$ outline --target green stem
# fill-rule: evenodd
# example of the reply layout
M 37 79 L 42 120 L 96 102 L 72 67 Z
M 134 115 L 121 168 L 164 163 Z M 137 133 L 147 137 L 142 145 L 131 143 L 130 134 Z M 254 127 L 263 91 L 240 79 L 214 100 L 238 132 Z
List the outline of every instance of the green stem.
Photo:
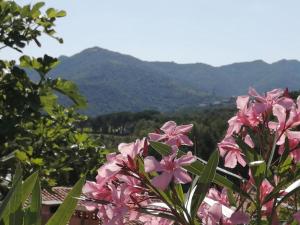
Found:
M 257 192 L 256 198 L 257 200 L 257 206 L 256 204 L 257 209 L 257 213 L 256 224 L 259 225 L 261 224 L 261 209 L 260 194 L 260 190 L 258 187 Z
M 269 159 L 267 166 L 267 169 L 269 169 L 271 165 L 274 155 L 276 147 L 277 137 L 277 135 L 275 135 L 275 136 L 272 148 Z

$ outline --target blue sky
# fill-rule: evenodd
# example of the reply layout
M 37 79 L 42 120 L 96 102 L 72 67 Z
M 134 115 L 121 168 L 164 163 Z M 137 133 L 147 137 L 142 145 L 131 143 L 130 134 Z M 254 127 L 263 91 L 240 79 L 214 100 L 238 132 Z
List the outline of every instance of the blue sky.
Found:
M 236 62 L 262 59 L 268 62 L 273 62 L 284 58 L 289 59 L 300 59 L 300 0 L 295 0 L 70 0 L 51 0 L 46 1 L 47 6 L 67 10 L 68 16 L 57 22 L 57 30 L 59 35 L 64 38 L 65 43 L 61 45 L 49 38 L 43 39 L 43 47 L 39 49 L 33 45 L 29 46 L 24 53 L 37 56 L 47 53 L 53 56 L 66 55 L 71 55 L 89 47 L 97 46 L 131 55 L 145 60 L 156 61 L 172 61 L 183 63 L 203 62 L 213 65 L 222 65 Z M 11 51 L 1 51 L 0 57 L 16 58 L 17 54 Z M 19 3 L 36 2 L 32 0 L 18 0 Z

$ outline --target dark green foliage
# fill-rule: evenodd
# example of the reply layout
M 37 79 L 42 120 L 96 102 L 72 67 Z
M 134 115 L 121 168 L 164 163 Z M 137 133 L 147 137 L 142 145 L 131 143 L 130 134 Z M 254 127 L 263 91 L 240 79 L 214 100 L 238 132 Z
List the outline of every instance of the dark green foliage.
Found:
M 100 145 L 99 141 L 89 134 L 89 130 L 79 128 L 78 124 L 88 119 L 78 113 L 77 109 L 84 107 L 86 103 L 85 99 L 80 95 L 76 86 L 73 82 L 59 78 L 51 79 L 48 73 L 59 64 L 59 60 L 48 55 L 38 58 L 33 58 L 23 55 L 18 66 L 14 61 L 7 61 L 0 59 L 0 187 L 0 199 L 6 194 L 10 182 L 2 182 L 13 173 L 16 161 L 21 163 L 25 178 L 36 170 L 40 171 L 42 185 L 72 185 L 79 179 L 80 175 L 89 171 L 88 176 L 94 173 L 102 161 L 104 151 L 98 147 Z M 13 2 L 0 0 L 0 44 L 4 44 L 2 48 L 9 47 L 21 52 L 32 40 L 40 46 L 38 39 L 43 33 L 52 36 L 56 33 L 53 29 L 55 19 L 65 16 L 65 12 L 49 8 L 43 15 L 42 10 L 44 3 L 37 3 L 33 5 L 20 6 Z M 61 106 L 57 101 L 62 97 L 67 98 L 73 104 L 68 107 Z M 28 69 L 33 70 L 39 75 L 39 79 L 33 80 L 27 74 Z
M 44 5 L 44 2 L 39 2 L 33 5 L 20 6 L 13 1 L 0 0 L 0 25 L 1 29 L 0 36 L 0 43 L 4 43 L 1 48 L 9 47 L 21 52 L 24 47 L 31 41 L 35 42 L 38 46 L 42 46 L 41 45 L 38 39 L 41 34 L 44 33 L 55 38 L 61 42 L 63 40 L 54 36 L 56 32 L 53 28 L 55 25 L 54 23 L 57 17 L 62 17 L 66 15 L 65 11 L 60 11 L 53 9 L 48 9 L 46 15 L 42 15 L 41 9 Z
M 135 113 L 126 112 L 120 113 L 116 113 L 99 116 L 95 118 L 91 118 L 81 126 L 92 127 L 94 134 L 100 137 L 103 144 L 110 149 L 116 149 L 116 148 L 120 142 L 130 142 L 136 139 L 148 135 L 148 133 L 153 132 L 161 127 L 163 123 L 169 120 L 173 120 L 180 124 L 186 124 L 190 123 L 195 124 L 190 136 L 195 145 L 193 149 L 197 155 L 202 157 L 207 160 L 209 156 L 216 148 L 217 143 L 221 140 L 227 128 L 227 120 L 234 114 L 235 110 L 234 108 L 211 108 L 213 109 L 195 110 L 190 109 L 189 111 L 178 113 L 160 113 L 156 111 L 146 111 Z

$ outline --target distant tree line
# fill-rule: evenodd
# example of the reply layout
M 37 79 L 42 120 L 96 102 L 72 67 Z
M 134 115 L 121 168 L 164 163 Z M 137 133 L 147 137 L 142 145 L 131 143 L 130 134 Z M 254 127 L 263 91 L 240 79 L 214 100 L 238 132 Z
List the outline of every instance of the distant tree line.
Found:
M 90 118 L 83 124 L 81 126 L 92 128 L 93 133 L 99 137 L 107 149 L 115 150 L 120 142 L 132 141 L 136 138 L 147 136 L 148 132 L 153 132 L 159 128 L 160 128 L 163 123 L 169 120 L 172 120 L 179 124 L 184 124 L 191 123 L 195 125 L 191 134 L 191 138 L 195 144 L 193 149 L 196 154 L 206 159 L 208 158 L 211 152 L 215 149 L 217 144 L 221 139 L 227 127 L 227 120 L 234 114 L 234 108 L 220 108 L 197 110 L 187 112 L 173 113 L 163 113 L 156 111 L 144 111 L 135 113 L 131 112 L 121 112 L 98 116 L 94 118 Z

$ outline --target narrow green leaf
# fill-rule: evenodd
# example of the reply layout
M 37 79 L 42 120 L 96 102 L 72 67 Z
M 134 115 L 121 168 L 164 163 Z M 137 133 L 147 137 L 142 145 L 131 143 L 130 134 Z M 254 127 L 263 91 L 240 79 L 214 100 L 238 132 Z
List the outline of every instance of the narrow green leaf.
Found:
M 9 160 L 14 158 L 15 156 L 16 151 L 14 151 L 10 153 L 9 154 L 4 156 L 0 158 L 0 162 L 5 162 Z
M 229 188 L 227 191 L 227 195 L 229 202 L 231 206 L 235 206 L 236 208 L 236 200 L 233 194 L 233 193 Z
M 22 204 L 22 170 L 19 164 L 18 164 L 13 181 L 13 185 L 0 207 L 0 224 L 11 225 L 22 225 L 23 221 Z
M 184 193 L 182 187 L 182 185 L 180 184 L 175 184 L 175 187 L 176 193 L 178 197 L 178 198 L 181 202 L 183 205 L 185 198 Z
M 39 179 L 37 179 L 34 186 L 32 193 L 31 202 L 30 206 L 25 212 L 24 221 L 24 225 L 40 225 L 41 223 L 41 206 L 42 202 L 41 197 L 41 190 L 40 183 Z
M 192 206 L 191 211 L 191 216 L 192 218 L 196 217 L 196 214 L 199 207 L 205 197 L 210 185 L 214 178 L 216 173 L 216 169 L 219 161 L 219 152 L 215 151 L 210 157 L 208 162 L 204 169 L 202 174 L 197 183 L 196 191 L 195 192 L 193 196 Z
M 22 187 L 22 202 L 25 202 L 28 198 L 34 187 L 38 179 L 38 174 L 40 173 L 36 172 L 31 175 L 23 182 Z
M 73 213 L 76 208 L 78 199 L 77 198 L 81 195 L 83 184 L 84 186 L 85 181 L 85 177 L 82 177 L 75 185 L 73 188 L 69 193 L 63 202 L 55 213 L 50 219 L 47 223 L 46 225 L 66 225 L 69 221 Z

